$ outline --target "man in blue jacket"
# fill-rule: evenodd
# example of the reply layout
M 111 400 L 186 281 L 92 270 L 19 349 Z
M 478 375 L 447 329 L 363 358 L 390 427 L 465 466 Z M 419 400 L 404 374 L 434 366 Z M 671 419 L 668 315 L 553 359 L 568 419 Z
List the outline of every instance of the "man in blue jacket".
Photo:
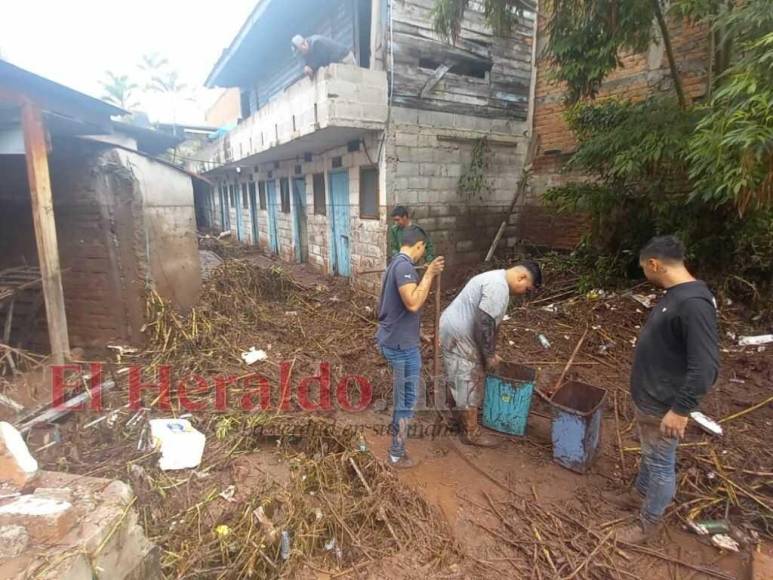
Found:
M 640 252 L 640 264 L 648 280 L 667 291 L 665 297 L 655 305 L 640 335 L 635 353 L 631 376 L 631 395 L 634 403 L 641 445 L 640 470 L 634 486 L 626 498 L 628 506 L 639 506 L 639 516 L 636 522 L 618 531 L 617 541 L 629 543 L 646 543 L 659 529 L 664 514 L 676 491 L 676 452 L 679 442 L 684 436 L 690 413 L 697 409 L 701 400 L 717 380 L 719 365 L 716 302 L 705 283 L 694 278 L 684 265 L 685 247 L 675 236 L 654 237 Z

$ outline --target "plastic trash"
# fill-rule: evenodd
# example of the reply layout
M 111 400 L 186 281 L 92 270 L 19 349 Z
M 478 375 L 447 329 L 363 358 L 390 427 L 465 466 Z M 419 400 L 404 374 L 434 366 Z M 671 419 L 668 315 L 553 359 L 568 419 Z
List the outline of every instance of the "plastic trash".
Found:
M 265 361 L 268 357 L 267 353 L 263 350 L 258 350 L 254 347 L 251 347 L 249 350 L 241 353 L 241 358 L 247 365 L 251 365 L 259 361 Z
M 270 518 L 266 514 L 263 506 L 260 506 L 253 511 L 253 514 L 257 520 L 267 540 L 272 543 L 276 541 L 277 531 Z
M 161 451 L 161 456 L 159 460 L 159 467 L 163 470 L 175 470 L 196 468 L 201 462 L 206 440 L 205 435 L 194 428 L 189 421 L 182 419 L 156 419 L 150 421 L 150 433 L 153 447 Z
M 724 534 L 716 534 L 711 537 L 711 543 L 718 548 L 730 551 L 736 552 L 740 552 L 740 546 L 733 538 L 728 535 Z
M 723 430 L 720 424 L 702 413 L 696 411 L 691 413 L 690 416 L 700 428 L 710 434 L 717 436 L 723 436 Z
M 290 555 L 291 547 L 290 535 L 288 531 L 284 530 L 281 535 L 280 546 L 280 554 L 283 560 L 288 560 Z
M 739 346 L 757 346 L 766 344 L 773 343 L 773 334 L 765 334 L 767 335 L 747 336 L 740 336 L 738 342 Z
M 216 527 L 214 531 L 219 538 L 223 538 L 229 535 L 230 535 L 231 531 L 230 527 L 226 525 L 222 524 Z
M 716 534 L 725 534 L 730 532 L 730 524 L 725 520 L 706 520 L 696 521 L 688 520 L 688 524 L 690 527 L 696 534 L 706 536 Z
M 538 334 L 538 339 L 541 345 L 546 349 L 547 349 L 551 348 L 551 344 L 547 338 L 544 334 Z
M 654 294 L 646 295 L 632 294 L 631 298 L 646 308 L 650 309 L 653 305 L 653 301 L 658 297 Z
M 222 491 L 218 496 L 229 502 L 235 502 L 234 496 L 236 489 L 234 485 L 230 485 Z

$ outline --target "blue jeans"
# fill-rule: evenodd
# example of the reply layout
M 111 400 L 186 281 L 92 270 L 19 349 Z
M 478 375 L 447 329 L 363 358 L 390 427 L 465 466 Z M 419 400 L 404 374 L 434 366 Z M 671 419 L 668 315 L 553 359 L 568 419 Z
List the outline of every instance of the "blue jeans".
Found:
M 421 372 L 421 355 L 419 346 L 405 349 L 397 349 L 381 346 L 381 352 L 389 363 L 393 373 L 393 414 L 391 426 L 392 442 L 389 452 L 393 457 L 399 458 L 405 456 L 405 443 L 408 423 L 413 418 Z
M 640 515 L 643 520 L 649 523 L 657 523 L 661 518 L 674 497 L 676 489 L 676 452 L 678 444 L 678 439 L 665 437 L 660 431 L 660 417 L 645 414 L 637 410 L 636 414 L 641 446 L 641 457 L 639 473 L 635 483 L 636 490 L 644 497 Z

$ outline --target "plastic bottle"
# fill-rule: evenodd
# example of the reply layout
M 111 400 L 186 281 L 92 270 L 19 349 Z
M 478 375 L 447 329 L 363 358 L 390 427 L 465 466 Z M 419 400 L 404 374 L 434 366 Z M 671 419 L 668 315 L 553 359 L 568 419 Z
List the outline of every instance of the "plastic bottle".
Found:
M 288 560 L 290 555 L 291 546 L 290 545 L 290 536 L 288 531 L 284 530 L 281 534 L 280 549 L 280 554 L 283 560 Z

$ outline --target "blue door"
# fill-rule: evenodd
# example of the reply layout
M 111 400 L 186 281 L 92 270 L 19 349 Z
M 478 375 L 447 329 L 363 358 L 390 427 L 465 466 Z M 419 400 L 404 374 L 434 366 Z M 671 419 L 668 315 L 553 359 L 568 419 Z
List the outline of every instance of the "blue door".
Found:
M 276 180 L 272 180 L 267 182 L 268 223 L 270 247 L 271 252 L 275 254 L 279 254 L 279 242 L 277 222 Z
M 230 227 L 228 216 L 228 210 L 227 199 L 226 186 L 221 185 L 219 189 L 219 196 L 221 215 L 221 221 L 220 225 L 221 227 L 221 231 L 227 231 Z
M 235 208 L 236 216 L 237 238 L 240 241 L 244 241 L 245 234 L 244 227 L 243 203 L 246 198 L 246 193 L 247 187 L 245 183 L 239 184 L 237 183 L 235 187 Z
M 252 245 L 259 245 L 258 211 L 258 202 L 256 192 L 256 185 L 254 181 L 249 183 L 249 204 L 251 221 L 252 231 Z
M 307 216 L 306 211 L 306 193 L 305 178 L 295 178 L 292 185 L 294 225 L 293 232 L 295 251 L 295 257 L 297 262 L 304 263 L 308 260 Z
M 345 170 L 329 174 L 331 206 L 330 216 L 331 228 L 330 258 L 333 273 L 346 277 L 350 276 L 351 272 L 350 265 L 350 238 L 349 193 L 348 172 Z

